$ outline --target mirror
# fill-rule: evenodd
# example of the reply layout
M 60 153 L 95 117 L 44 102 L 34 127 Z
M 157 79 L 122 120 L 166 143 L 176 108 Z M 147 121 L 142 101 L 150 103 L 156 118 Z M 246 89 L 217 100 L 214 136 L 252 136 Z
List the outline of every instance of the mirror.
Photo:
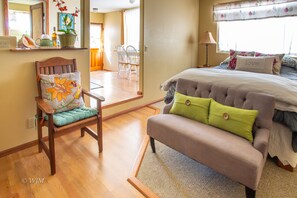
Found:
M 6 16 L 6 26 L 7 30 L 5 32 L 10 36 L 16 36 L 19 40 L 24 33 L 29 36 L 35 40 L 41 36 L 42 34 L 49 33 L 48 28 L 48 0 L 5 0 L 5 4 L 6 4 L 5 8 Z
M 35 40 L 41 37 L 42 34 L 48 34 L 51 36 L 54 31 L 54 27 L 57 31 L 61 25 L 61 17 L 63 16 L 57 8 L 56 3 L 51 0 L 4 0 L 5 35 L 10 36 L 16 36 L 18 41 L 22 36 L 24 34 L 26 34 Z M 76 8 L 80 9 L 80 1 L 76 0 L 64 0 L 67 11 L 63 12 L 65 14 L 70 14 L 74 13 Z M 75 47 L 81 47 L 81 32 L 80 28 L 81 22 L 81 18 L 80 13 L 75 19 L 74 28 L 78 34 L 77 39 L 75 43 Z

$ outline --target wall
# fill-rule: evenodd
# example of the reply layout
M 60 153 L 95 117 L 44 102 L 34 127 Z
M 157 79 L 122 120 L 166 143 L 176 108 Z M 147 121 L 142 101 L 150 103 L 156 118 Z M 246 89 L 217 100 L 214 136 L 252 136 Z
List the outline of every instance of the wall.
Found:
M 117 65 L 117 55 L 115 50 L 117 45 L 121 45 L 121 24 L 122 26 L 121 17 L 121 12 L 110 12 L 112 13 L 108 13 L 104 14 L 104 59 L 103 57 L 104 63 L 104 69 L 109 70 L 116 71 L 118 70 Z
M 9 3 L 9 9 L 14 10 L 22 11 L 26 11 L 30 12 L 30 5 L 24 4 L 13 3 Z
M 34 117 L 36 113 L 36 108 L 34 99 L 37 95 L 37 91 L 34 62 L 38 60 L 44 60 L 50 57 L 59 56 L 67 58 L 76 58 L 78 63 L 78 68 L 82 73 L 82 77 L 83 87 L 89 88 L 89 68 L 85 66 L 89 64 L 88 54 L 88 50 L 76 51 L 62 51 L 32 52 L 11 52 L 7 50 L 0 50 L 0 57 L 1 62 L 0 67 L 0 72 L 1 76 L 0 81 L 0 88 L 1 92 L 0 97 L 0 107 L 1 111 L 0 118 L 1 125 L 0 136 L 0 151 L 31 141 L 36 139 L 36 133 L 35 129 L 26 129 L 26 119 Z
M 4 35 L 4 5 L 3 2 L 4 4 L 3 0 L 1 0 L 0 3 L 0 35 Z
M 90 15 L 90 22 L 93 23 L 104 23 L 104 14 L 102 13 L 95 13 L 91 12 Z
M 78 69 L 82 74 L 82 86 L 89 90 L 90 77 L 89 68 L 89 50 L 68 51 L 46 51 L 24 52 L 11 52 L 8 50 L 0 50 L 0 58 L 1 62 L 0 67 L 0 88 L 1 92 L 0 97 L 0 107 L 1 111 L 0 118 L 0 124 L 1 128 L 0 133 L 0 151 L 1 151 L 29 142 L 37 139 L 37 134 L 36 129 L 26 129 L 26 119 L 34 117 L 36 113 L 36 106 L 34 98 L 37 96 L 37 91 L 34 62 L 38 60 L 44 60 L 51 57 L 60 56 L 66 58 L 77 58 Z M 0 35 L 4 35 L 4 19 L 3 15 L 4 11 L 3 1 L 1 0 L 0 3 Z M 83 31 L 88 32 L 89 14 L 84 17 L 87 24 L 83 24 L 84 28 Z M 82 1 L 86 6 L 85 11 L 89 13 L 89 0 L 84 0 Z M 83 39 L 88 47 L 89 41 L 88 37 Z
M 53 27 L 57 27 L 55 28 L 58 29 L 58 10 L 56 6 L 56 3 L 53 3 L 51 0 L 49 3 L 49 17 L 49 34 L 50 36 L 53 32 Z M 79 9 L 81 9 L 80 5 L 80 1 L 76 0 L 67 0 L 66 5 L 68 10 L 64 13 L 74 13 L 75 11 L 75 7 L 77 7 Z M 79 14 L 79 17 L 75 17 L 75 29 L 78 35 L 81 35 L 81 19 Z M 75 47 L 80 47 L 81 45 L 81 37 L 79 36 L 77 36 L 77 40 L 75 44 Z
M 200 1 L 199 10 L 199 19 L 200 17 L 199 24 L 199 35 L 201 35 L 206 31 L 210 31 L 212 34 L 215 40 L 218 41 L 217 36 L 217 25 L 213 20 L 213 5 L 215 4 L 227 2 L 238 1 L 236 0 L 209 0 L 205 1 L 205 0 L 204 1 Z M 221 62 L 226 58 L 228 57 L 228 53 L 217 53 L 216 50 L 216 46 L 210 45 L 209 48 L 209 52 L 208 57 L 209 55 L 209 61 L 208 61 L 210 65 L 217 65 Z M 199 65 L 201 65 L 205 64 L 205 45 L 199 45 Z

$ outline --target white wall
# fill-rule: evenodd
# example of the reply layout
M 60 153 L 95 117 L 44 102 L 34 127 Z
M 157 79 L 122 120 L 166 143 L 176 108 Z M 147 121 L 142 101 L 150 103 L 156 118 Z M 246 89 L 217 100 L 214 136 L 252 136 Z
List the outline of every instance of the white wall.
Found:
M 51 1 L 49 1 L 49 34 L 51 35 L 53 31 L 53 27 L 56 27 L 56 30 L 58 27 L 58 12 L 59 12 L 56 6 L 56 3 L 54 3 Z M 75 29 L 77 33 L 77 40 L 75 44 L 75 47 L 80 47 L 81 45 L 81 36 L 80 38 L 81 32 L 81 23 L 80 12 L 78 17 L 75 17 Z M 73 13 L 75 12 L 75 8 L 76 6 L 79 10 L 80 8 L 80 1 L 78 0 L 67 0 L 66 3 L 67 8 L 68 10 L 64 13 Z
M 115 50 L 116 46 L 121 44 L 121 31 L 122 19 L 121 12 L 112 12 L 110 13 L 106 13 L 104 16 L 104 69 L 109 70 L 116 71 L 118 70 L 117 63 L 117 54 Z

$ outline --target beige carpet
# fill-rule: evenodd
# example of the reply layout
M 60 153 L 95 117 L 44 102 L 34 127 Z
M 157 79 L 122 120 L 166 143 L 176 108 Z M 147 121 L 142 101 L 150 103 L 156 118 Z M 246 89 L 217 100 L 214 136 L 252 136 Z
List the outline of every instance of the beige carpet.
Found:
M 156 149 L 157 153 L 153 155 L 149 144 L 147 149 L 137 177 L 140 181 L 158 195 L 163 198 L 197 197 L 202 198 L 206 197 L 217 198 L 240 198 L 245 197 L 245 190 L 244 186 L 231 180 L 224 176 L 217 173 L 211 169 L 191 159 L 156 141 Z M 297 170 L 293 173 L 284 170 L 276 166 L 272 160 L 268 159 L 265 166 L 256 196 L 258 198 L 297 198 Z

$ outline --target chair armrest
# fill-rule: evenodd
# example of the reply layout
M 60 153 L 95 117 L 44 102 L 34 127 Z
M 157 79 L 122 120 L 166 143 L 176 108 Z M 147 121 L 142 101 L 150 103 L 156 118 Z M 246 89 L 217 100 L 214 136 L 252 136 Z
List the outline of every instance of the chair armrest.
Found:
M 98 100 L 101 101 L 105 101 L 105 98 L 101 96 L 92 94 L 86 90 L 84 89 L 83 88 L 82 93 L 88 96 L 97 100 L 98 102 Z
M 37 103 L 38 108 L 40 109 L 47 114 L 54 114 L 54 109 L 47 103 L 42 99 L 37 97 L 35 99 Z
M 262 128 L 261 129 L 257 129 L 256 131 L 253 145 L 254 147 L 255 148 L 263 154 L 263 158 L 265 158 L 267 154 L 268 150 L 268 146 L 270 131 L 268 129 Z

